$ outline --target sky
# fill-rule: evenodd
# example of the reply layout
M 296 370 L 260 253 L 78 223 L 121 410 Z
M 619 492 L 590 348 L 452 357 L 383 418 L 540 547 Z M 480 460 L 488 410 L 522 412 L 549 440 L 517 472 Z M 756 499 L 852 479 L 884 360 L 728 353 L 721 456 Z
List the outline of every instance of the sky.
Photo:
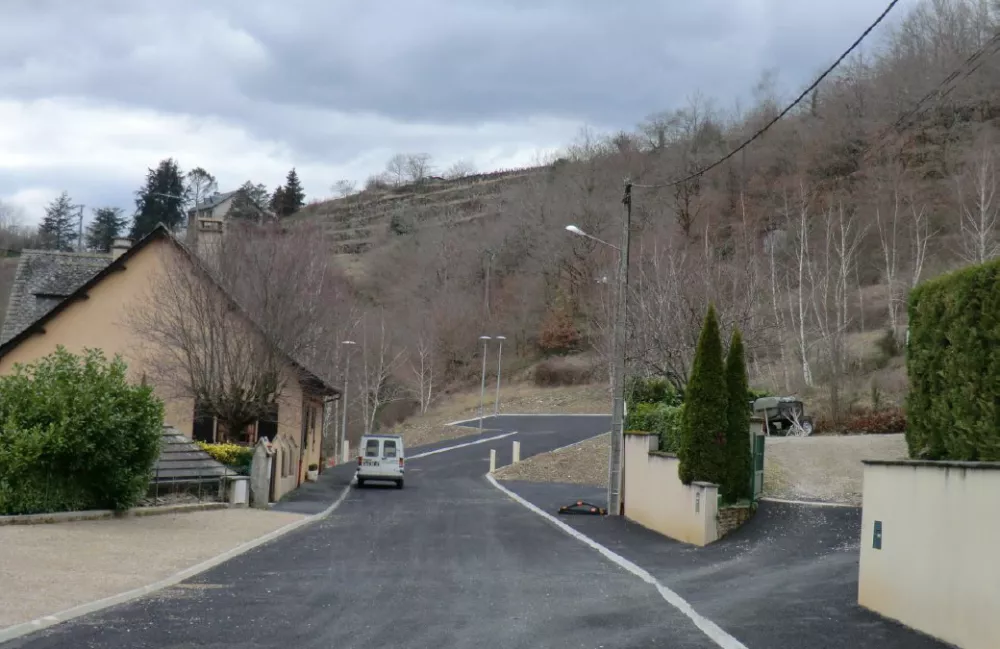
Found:
M 427 152 L 438 170 L 465 159 L 480 171 L 532 165 L 573 142 L 584 126 L 599 132 L 632 128 L 648 114 L 682 106 L 695 92 L 713 98 L 722 111 L 746 101 L 763 73 L 776 70 L 780 96 L 788 99 L 827 65 L 881 12 L 884 3 L 859 0 L 282 0 L 0 0 L 0 201 L 19 208 L 27 224 L 39 221 L 47 203 L 64 190 L 88 209 L 116 205 L 130 214 L 147 169 L 173 156 L 184 170 L 202 166 L 218 178 L 221 192 L 250 180 L 273 189 L 294 166 L 310 200 L 329 197 L 334 182 L 345 178 L 361 184 L 397 152 Z M 900 3 L 897 19 L 917 0 Z

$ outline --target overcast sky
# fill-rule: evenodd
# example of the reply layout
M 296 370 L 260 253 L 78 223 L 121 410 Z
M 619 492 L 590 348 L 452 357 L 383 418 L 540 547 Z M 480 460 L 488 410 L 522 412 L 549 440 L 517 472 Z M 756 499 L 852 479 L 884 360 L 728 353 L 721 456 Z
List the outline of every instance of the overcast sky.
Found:
M 379 171 L 394 152 L 428 152 L 439 168 L 467 158 L 480 170 L 527 165 L 572 141 L 583 125 L 608 131 L 631 127 L 651 112 L 679 106 L 696 90 L 716 98 L 721 109 L 748 95 L 764 70 L 775 69 L 785 95 L 803 86 L 853 40 L 882 9 L 883 2 L 857 0 L 264 0 L 0 0 L 0 200 L 22 206 L 29 221 L 38 221 L 47 202 L 64 189 L 88 208 L 112 204 L 133 212 L 135 194 L 147 168 L 172 155 L 185 170 L 200 165 L 218 177 L 223 192 L 251 179 L 273 188 L 296 166 L 309 198 L 325 197 L 336 179 L 362 180 Z M 916 0 L 897 8 L 898 19 Z

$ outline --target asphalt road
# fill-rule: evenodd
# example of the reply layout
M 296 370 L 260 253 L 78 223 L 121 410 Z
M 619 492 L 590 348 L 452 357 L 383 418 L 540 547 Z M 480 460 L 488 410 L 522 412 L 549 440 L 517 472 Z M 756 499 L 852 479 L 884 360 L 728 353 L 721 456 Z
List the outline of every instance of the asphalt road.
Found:
M 518 435 L 407 461 L 407 488 L 354 488 L 332 516 L 230 561 L 183 584 L 147 598 L 59 625 L 3 645 L 3 649 L 289 648 L 328 647 L 546 647 L 714 649 L 718 646 L 650 586 L 499 492 L 484 479 L 490 448 L 497 448 L 501 466 L 509 462 L 512 440 L 520 440 L 522 458 L 578 441 L 607 430 L 607 417 L 503 417 L 487 420 L 485 434 L 406 451 L 408 456 L 517 430 Z M 615 521 L 593 517 L 569 517 L 565 520 L 647 569 L 751 649 L 806 647 L 938 647 L 888 622 L 831 607 L 830 596 L 818 597 L 814 589 L 834 588 L 839 598 L 851 566 L 842 561 L 807 563 L 809 553 L 823 554 L 800 543 L 787 567 L 793 568 L 790 580 L 767 576 L 785 569 L 778 551 L 747 553 L 736 536 L 759 527 L 758 545 L 794 546 L 797 540 L 782 541 L 775 522 L 761 516 L 718 546 L 698 551 Z M 302 488 L 278 508 L 312 514 L 326 508 L 350 482 L 352 466 L 326 472 L 319 483 Z M 578 497 L 601 499 L 601 493 L 576 486 L 533 491 L 522 484 L 519 490 L 549 511 Z M 914 644 L 898 644 L 897 638 L 914 640 Z

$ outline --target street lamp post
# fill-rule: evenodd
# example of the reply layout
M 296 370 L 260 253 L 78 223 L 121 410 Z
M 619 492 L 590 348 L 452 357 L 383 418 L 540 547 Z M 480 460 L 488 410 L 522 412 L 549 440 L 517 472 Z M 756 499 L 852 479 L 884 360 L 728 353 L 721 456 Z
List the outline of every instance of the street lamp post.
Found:
M 501 375 L 502 348 L 503 342 L 506 338 L 502 336 L 495 336 L 495 339 L 499 341 L 498 354 L 496 395 L 494 411 L 494 416 L 498 416 L 499 412 L 500 395 Z
M 341 429 L 339 438 L 338 449 L 340 456 L 339 460 L 343 460 L 343 455 L 344 445 L 346 441 L 347 407 L 348 382 L 350 362 L 350 352 L 351 346 L 355 346 L 356 342 L 349 340 L 344 340 L 341 345 L 345 345 L 345 361 L 344 384 L 342 396 L 342 416 Z
M 627 328 L 627 303 L 631 209 L 631 183 L 627 178 L 624 183 L 621 247 L 616 246 L 591 235 L 574 225 L 566 226 L 566 230 L 576 235 L 591 239 L 618 251 L 618 269 L 616 299 L 613 328 L 613 352 L 612 389 L 613 393 L 612 406 L 611 439 L 609 463 L 608 515 L 616 516 L 622 514 L 622 462 L 624 417 L 625 365 L 625 348 Z
M 479 337 L 479 340 L 483 341 L 482 377 L 481 380 L 481 400 L 479 412 L 479 432 L 482 433 L 483 426 L 484 410 L 485 386 L 486 359 L 487 353 L 487 344 L 492 338 L 484 335 Z

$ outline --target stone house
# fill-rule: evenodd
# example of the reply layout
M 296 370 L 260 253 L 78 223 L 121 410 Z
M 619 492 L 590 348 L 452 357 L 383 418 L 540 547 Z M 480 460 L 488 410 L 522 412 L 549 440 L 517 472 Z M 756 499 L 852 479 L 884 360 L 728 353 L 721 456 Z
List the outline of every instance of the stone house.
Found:
M 157 304 L 149 295 L 169 264 L 182 264 L 206 280 L 211 291 L 218 290 L 219 299 L 228 301 L 244 333 L 232 335 L 261 336 L 257 340 L 270 345 L 263 333 L 211 276 L 201 259 L 222 236 L 222 222 L 215 219 L 199 219 L 199 254 L 175 238 L 163 225 L 132 246 L 127 240 L 117 240 L 110 255 L 31 250 L 22 253 L 11 294 L 0 345 L 0 375 L 9 374 L 16 363 L 27 364 L 53 352 L 59 344 L 77 354 L 88 348 L 102 349 L 109 358 L 119 353 L 128 364 L 130 380 L 150 382 L 165 405 L 165 423 L 194 440 L 215 441 L 219 433 L 218 422 L 200 413 L 193 396 L 179 393 L 176 389 L 148 379 L 155 374 L 148 342 L 129 321 L 136 303 Z M 282 389 L 272 416 L 257 422 L 240 434 L 250 444 L 263 435 L 274 441 L 278 453 L 274 462 L 274 498 L 278 498 L 304 481 L 309 464 L 321 464 L 324 411 L 341 393 L 313 372 L 274 346 L 281 363 Z

